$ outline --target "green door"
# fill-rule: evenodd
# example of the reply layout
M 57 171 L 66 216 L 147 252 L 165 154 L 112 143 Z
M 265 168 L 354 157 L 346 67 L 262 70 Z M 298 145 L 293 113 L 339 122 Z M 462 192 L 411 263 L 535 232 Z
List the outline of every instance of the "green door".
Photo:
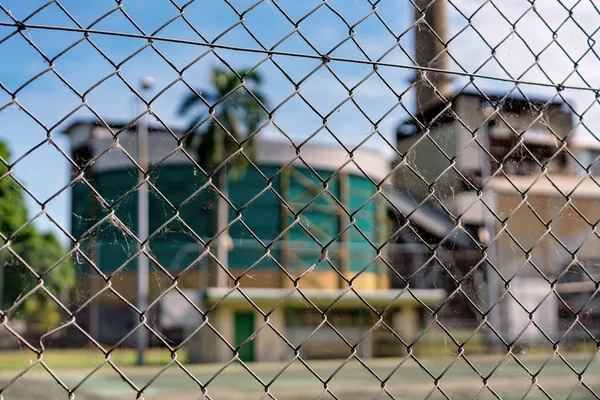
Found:
M 255 328 L 254 319 L 254 312 L 236 312 L 234 318 L 235 340 L 235 345 L 238 346 L 254 333 Z M 247 362 L 254 361 L 254 341 L 252 340 L 240 348 L 239 353 L 239 357 L 242 361 Z

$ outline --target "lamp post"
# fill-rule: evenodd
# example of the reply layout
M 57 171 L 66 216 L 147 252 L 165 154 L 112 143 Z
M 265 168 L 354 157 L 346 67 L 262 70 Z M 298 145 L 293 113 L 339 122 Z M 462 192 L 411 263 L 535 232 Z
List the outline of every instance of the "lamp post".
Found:
M 488 306 L 492 307 L 489 312 L 488 317 L 489 324 L 497 330 L 502 332 L 501 326 L 500 305 L 492 306 L 497 300 L 499 292 L 498 278 L 495 271 L 492 267 L 492 263 L 499 267 L 497 247 L 497 241 L 493 241 L 496 235 L 496 216 L 491 212 L 487 212 L 485 206 L 482 205 L 483 228 L 480 232 L 480 240 L 487 245 L 487 259 L 484 265 L 487 284 L 486 296 Z M 482 184 L 492 176 L 491 160 L 486 157 L 485 151 L 482 150 L 480 160 L 480 174 Z M 497 208 L 495 196 L 489 186 L 490 180 L 489 183 L 481 188 L 482 198 L 490 209 L 495 213 Z M 491 154 L 490 138 L 492 125 L 489 121 L 484 124 L 483 134 L 479 136 L 481 146 Z M 486 329 L 488 346 L 493 351 L 498 349 L 499 342 L 494 333 L 491 329 Z M 491 116 L 494 110 L 487 107 L 484 111 L 486 117 Z
M 141 169 L 139 173 L 139 181 L 142 182 L 138 190 L 138 239 L 141 241 L 140 250 L 147 246 L 147 241 L 149 234 L 149 211 L 148 188 L 145 182 L 145 175 L 148 170 L 148 128 L 145 114 L 140 119 L 137 125 L 137 131 L 138 163 Z M 143 252 L 138 255 L 137 284 L 137 307 L 140 312 L 144 313 L 148 305 L 149 279 L 149 260 Z M 143 326 L 138 329 L 138 344 L 137 365 L 144 365 L 144 354 L 148 344 L 148 333 L 145 327 Z M 141 82 L 142 86 L 142 93 L 146 93 L 151 89 L 154 84 L 153 78 L 149 77 L 144 77 Z

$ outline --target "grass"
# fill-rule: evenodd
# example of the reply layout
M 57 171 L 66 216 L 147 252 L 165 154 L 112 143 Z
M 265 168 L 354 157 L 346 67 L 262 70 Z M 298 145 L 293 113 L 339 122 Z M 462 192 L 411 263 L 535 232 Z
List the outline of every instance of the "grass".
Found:
M 93 348 L 82 348 L 80 349 L 50 349 L 43 352 L 42 360 L 53 369 L 89 370 L 97 366 L 104 361 L 106 357 L 97 349 Z M 19 350 L 4 350 L 0 351 L 0 372 L 5 371 L 20 371 L 26 368 L 38 360 L 37 354 L 26 348 Z M 137 353 L 135 349 L 124 349 L 120 348 L 113 351 L 110 355 L 110 360 L 120 367 L 128 367 L 136 365 Z M 149 349 L 146 353 L 146 365 L 152 366 L 165 365 L 171 360 L 171 356 L 168 350 L 157 348 L 155 349 Z M 178 359 L 183 362 L 186 362 L 186 353 L 184 350 L 177 352 Z
M 96 367 L 106 359 L 103 353 L 93 346 L 77 349 L 49 349 L 44 351 L 41 359 L 53 369 L 72 370 L 90 370 Z M 431 332 L 422 337 L 414 349 L 415 355 L 420 358 L 428 358 L 451 357 L 457 354 L 457 347 L 446 335 L 439 332 Z M 26 348 L 16 350 L 0 350 L 0 372 L 9 371 L 21 371 L 37 361 L 38 355 Z M 120 368 L 136 366 L 137 354 L 136 350 L 131 348 L 118 348 L 110 353 L 110 360 Z M 172 360 L 170 352 L 164 348 L 153 348 L 146 351 L 146 366 L 163 366 Z M 466 356 L 486 354 L 486 349 L 482 334 L 478 333 L 469 340 L 464 349 Z M 598 350 L 595 342 L 588 341 L 566 348 L 562 347 L 559 351 L 563 354 L 587 354 L 591 356 Z M 550 345 L 527 349 L 527 355 L 549 356 L 553 350 Z M 459 343 L 463 343 L 469 336 L 470 332 L 459 332 L 453 332 L 454 337 Z M 177 359 L 185 364 L 187 360 L 187 355 L 184 349 L 177 352 Z
M 44 351 L 41 360 L 53 369 L 62 370 L 90 370 L 102 363 L 107 358 L 98 349 L 90 347 L 78 349 L 49 349 Z M 0 372 L 9 371 L 20 371 L 30 366 L 38 360 L 38 355 L 26 348 L 16 350 L 0 350 Z M 444 356 L 450 356 L 456 354 L 456 348 L 450 340 L 444 341 L 430 338 L 421 342 L 416 353 L 419 357 Z M 110 360 L 116 364 L 119 368 L 123 368 L 136 366 L 137 354 L 136 349 L 124 348 L 119 348 L 110 353 Z M 145 355 L 147 366 L 164 366 L 173 358 L 166 348 L 154 348 L 147 351 Z M 183 363 L 187 362 L 186 350 L 179 350 L 176 358 Z M 478 354 L 484 353 L 484 346 L 478 344 L 476 348 Z
M 430 329 L 424 336 L 419 339 L 418 344 L 418 349 L 416 349 L 417 356 L 423 356 L 456 355 L 458 350 L 457 347 L 447 335 L 446 333 L 440 330 Z M 451 332 L 455 340 L 459 343 L 464 343 L 468 340 L 465 349 L 465 354 L 482 354 L 486 353 L 486 347 L 484 340 L 483 334 L 480 330 L 471 337 L 473 331 L 465 330 L 452 330 Z

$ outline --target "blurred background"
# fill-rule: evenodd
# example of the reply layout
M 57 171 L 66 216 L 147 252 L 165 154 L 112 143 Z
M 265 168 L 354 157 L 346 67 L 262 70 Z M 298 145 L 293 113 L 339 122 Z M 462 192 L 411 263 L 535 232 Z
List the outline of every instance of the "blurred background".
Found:
M 598 156 L 600 61 L 595 40 L 600 12 L 593 1 L 542 0 L 294 1 L 290 0 L 100 1 L 84 5 L 74 0 L 30 1 L 1 1 L 0 7 L 0 146 L 0 398 L 117 398 L 170 396 L 220 398 L 319 398 L 476 397 L 556 397 L 597 398 L 598 299 L 600 272 Z

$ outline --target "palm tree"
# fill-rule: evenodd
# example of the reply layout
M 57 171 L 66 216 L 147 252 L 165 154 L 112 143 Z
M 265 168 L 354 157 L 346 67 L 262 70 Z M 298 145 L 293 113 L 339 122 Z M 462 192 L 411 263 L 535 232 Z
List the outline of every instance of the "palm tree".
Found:
M 216 223 L 214 227 L 215 234 L 222 232 L 217 242 L 216 257 L 225 268 L 228 263 L 228 233 L 224 230 L 229 222 L 227 201 L 223 198 L 227 196 L 227 168 L 232 179 L 239 179 L 243 177 L 248 163 L 242 155 L 237 155 L 230 160 L 227 159 L 240 150 L 240 141 L 257 130 L 259 125 L 266 115 L 265 109 L 266 105 L 265 97 L 261 92 L 259 87 L 263 78 L 255 71 L 240 70 L 234 73 L 222 68 L 213 68 L 210 77 L 212 88 L 208 90 L 196 90 L 200 95 L 192 93 L 185 97 L 178 111 L 180 116 L 191 116 L 187 132 L 193 132 L 186 137 L 185 143 L 196 155 L 198 163 L 211 178 L 216 178 L 216 186 L 223 196 L 217 196 L 216 205 Z M 242 145 L 243 152 L 249 159 L 253 159 L 256 151 L 255 140 L 250 139 Z M 226 276 L 217 265 L 217 286 L 226 286 Z M 209 114 L 209 107 L 214 107 L 211 118 Z

